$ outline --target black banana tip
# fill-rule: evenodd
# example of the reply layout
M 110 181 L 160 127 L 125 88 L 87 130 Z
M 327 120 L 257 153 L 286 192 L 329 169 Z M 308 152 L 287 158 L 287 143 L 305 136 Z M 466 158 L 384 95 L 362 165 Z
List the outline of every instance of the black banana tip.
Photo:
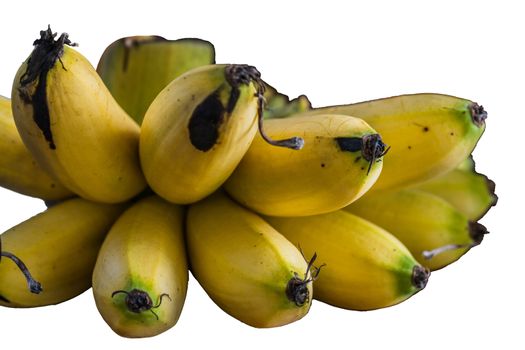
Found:
M 489 233 L 489 232 L 485 226 L 477 222 L 469 222 L 469 233 L 474 245 L 477 245 L 481 243 L 485 235 Z
M 420 265 L 416 265 L 413 269 L 412 274 L 412 285 L 416 288 L 420 290 L 425 288 L 428 282 L 431 273 L 429 269 L 424 267 Z
M 483 126 L 488 115 L 486 111 L 483 107 L 483 106 L 474 102 L 470 104 L 469 108 L 471 115 L 473 123 L 479 127 Z

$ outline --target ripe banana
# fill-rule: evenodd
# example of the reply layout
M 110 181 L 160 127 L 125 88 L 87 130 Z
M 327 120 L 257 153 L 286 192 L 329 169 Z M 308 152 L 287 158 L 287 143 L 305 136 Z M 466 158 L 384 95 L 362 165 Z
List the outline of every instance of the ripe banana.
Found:
M 478 221 L 486 214 L 491 207 L 496 205 L 498 197 L 495 193 L 495 183 L 486 176 L 475 171 L 474 169 L 470 170 L 464 170 L 457 168 L 443 175 L 418 185 L 414 188 L 431 193 L 444 199 L 450 203 L 471 221 Z
M 49 28 L 45 31 L 41 31 L 41 38 L 35 41 L 35 47 L 27 61 L 22 64 L 15 77 L 12 93 L 13 116 L 22 140 L 34 156 L 40 166 L 70 190 L 87 199 L 109 203 L 122 202 L 134 196 L 144 189 L 146 184 L 140 168 L 138 153 L 139 127 L 122 109 L 113 98 L 94 69 L 85 57 L 70 47 L 72 44 L 64 32 L 56 41 L 54 35 Z
M 39 167 L 31 154 L 24 145 L 18 133 L 12 116 L 11 107 L 11 101 L 0 95 L 0 155 L 0 186 L 25 195 L 40 198 L 46 200 L 59 200 L 73 196 L 73 193 L 67 189 L 57 181 L 51 178 L 49 174 Z
M 140 125 L 147 109 L 159 92 L 174 79 L 189 70 L 196 67 L 215 63 L 215 51 L 212 43 L 198 39 L 190 39 L 168 40 L 158 36 L 133 36 L 119 39 L 106 48 L 99 61 L 97 71 L 116 100 L 131 117 Z
M 347 105 L 318 108 L 305 113 L 309 115 L 332 113 L 345 114 L 361 118 L 371 125 L 391 148 L 381 176 L 372 189 L 373 191 L 400 188 L 430 179 L 453 169 L 472 152 L 485 129 L 485 121 L 487 114 L 483 107 L 472 101 L 451 96 L 425 93 L 399 96 Z
M 464 215 L 445 200 L 432 194 L 417 190 L 408 189 L 367 194 L 344 209 L 380 226 L 390 232 L 403 242 L 418 261 L 433 271 L 446 266 L 460 258 L 472 247 L 480 244 L 487 231 L 483 225 L 471 221 Z
M 305 146 L 300 152 L 269 146 L 262 138 L 257 136 L 246 154 L 224 186 L 228 193 L 241 204 L 264 215 L 281 216 L 300 216 L 321 214 L 342 208 L 358 198 L 372 186 L 381 172 L 383 156 L 387 150 L 379 135 L 363 120 L 347 116 L 326 114 L 313 116 L 265 120 L 266 132 L 272 137 L 287 137 L 298 134 L 305 140 Z
M 25 263 L 35 280 L 41 283 L 43 291 L 39 294 L 32 293 L 26 288 L 27 283 L 16 265 L 4 259 L 0 264 L 0 305 L 11 307 L 32 307 L 56 304 L 72 298 L 87 290 L 91 285 L 91 276 L 98 252 L 106 234 L 113 223 L 125 208 L 124 204 L 115 205 L 96 203 L 79 198 L 74 198 L 62 202 L 8 230 L 0 236 L 3 242 L 3 249 L 16 255 Z
M 156 97 L 147 111 L 141 128 L 140 145 L 140 155 L 143 172 L 151 188 L 162 197 L 174 203 L 185 204 L 195 202 L 207 196 L 220 187 L 237 165 L 247 150 L 256 133 L 258 124 L 262 134 L 262 100 L 263 86 L 260 80 L 260 74 L 254 67 L 245 65 L 211 65 L 191 70 L 173 81 Z M 297 139 L 277 143 L 289 147 L 300 146 Z
M 167 202 L 156 196 L 149 196 L 134 204 L 118 219 L 109 232 L 100 250 L 93 274 L 93 293 L 97 307 L 102 317 L 117 334 L 126 337 L 150 337 L 161 333 L 174 326 L 180 316 L 185 299 L 188 281 L 188 270 L 183 235 L 183 208 Z
M 270 224 L 307 255 L 317 253 L 319 261 L 325 264 L 315 283 L 315 299 L 319 300 L 338 307 L 355 310 L 369 310 L 387 307 L 402 302 L 425 287 L 429 276 L 429 271 L 419 264 L 404 245 L 390 233 L 375 225 L 343 210 L 340 210 L 326 214 L 304 217 L 285 218 L 281 217 L 264 217 Z
M 312 276 L 309 271 L 312 264 L 307 264 L 300 252 L 287 240 L 260 217 L 236 204 L 222 193 L 216 193 L 200 202 L 191 205 L 188 212 L 186 237 L 188 254 L 193 275 L 216 304 L 226 312 L 237 319 L 254 327 L 274 327 L 284 325 L 299 320 L 309 311 L 312 295 Z

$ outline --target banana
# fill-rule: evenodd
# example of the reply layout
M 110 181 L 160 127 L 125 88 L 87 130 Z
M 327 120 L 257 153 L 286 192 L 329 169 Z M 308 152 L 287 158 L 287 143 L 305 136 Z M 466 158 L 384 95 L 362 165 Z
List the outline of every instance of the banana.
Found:
M 359 200 L 344 209 L 376 224 L 390 232 L 403 242 L 418 261 L 424 266 L 431 270 L 435 270 L 445 267 L 458 259 L 472 247 L 480 244 L 487 231 L 485 227 L 478 223 L 471 221 L 464 215 L 445 200 L 432 194 L 412 189 L 402 189 L 402 190 L 377 193 L 368 193 Z
M 147 109 L 159 92 L 174 79 L 189 70 L 196 67 L 215 63 L 215 51 L 213 46 L 210 42 L 198 39 L 190 39 L 168 40 L 159 36 L 132 36 L 119 39 L 106 48 L 99 61 L 97 71 L 116 100 L 131 117 L 140 125 Z
M 40 198 L 46 200 L 59 200 L 73 196 L 73 193 L 67 189 L 57 181 L 50 177 L 50 175 L 37 165 L 35 160 L 23 143 L 18 133 L 12 116 L 11 107 L 11 101 L 0 95 L 0 155 L 0 186 L 8 189 L 28 196 Z
M 309 115 L 332 113 L 345 114 L 361 118 L 371 125 L 382 137 L 385 143 L 391 147 L 382 175 L 372 189 L 374 191 L 400 188 L 427 180 L 452 170 L 472 152 L 485 129 L 485 121 L 487 114 L 483 107 L 469 100 L 445 95 L 425 93 L 421 94 L 405 95 L 347 105 L 317 108 L 305 113 Z
M 486 176 L 475 171 L 474 169 L 470 170 L 461 170 L 465 168 L 456 168 L 443 175 L 418 185 L 414 188 L 416 189 L 431 193 L 444 199 L 450 203 L 471 221 L 478 221 L 486 214 L 491 207 L 496 205 L 498 198 L 495 192 L 495 183 Z
M 96 72 L 86 58 L 69 46 L 73 45 L 64 32 L 57 40 L 49 27 L 34 44 L 34 50 L 17 72 L 12 89 L 12 100 L 13 114 L 17 128 L 24 143 L 37 160 L 38 164 L 71 191 L 89 200 L 111 203 L 121 202 L 131 198 L 143 190 L 147 185 L 141 171 L 138 155 L 138 145 L 140 128 L 122 109 L 113 98 Z
M 278 327 L 299 320 L 309 312 L 312 295 L 312 276 L 310 272 L 311 264 L 307 264 L 300 252 L 287 240 L 260 217 L 236 204 L 222 193 L 218 192 L 202 201 L 190 206 L 188 213 L 186 237 L 188 254 L 193 275 L 216 304 L 226 312 L 237 319 L 253 327 Z
M 183 208 L 165 201 L 154 195 L 145 198 L 133 205 L 118 219 L 109 232 L 100 250 L 93 274 L 93 294 L 99 312 L 108 325 L 118 334 L 125 337 L 150 337 L 161 333 L 174 326 L 179 318 L 185 300 L 188 281 L 188 270 L 183 235 Z
M 3 242 L 3 249 L 16 255 L 25 263 L 35 280 L 39 281 L 43 290 L 38 294 L 33 293 L 26 288 L 27 283 L 16 265 L 4 260 L 0 263 L 0 305 L 11 307 L 34 307 L 55 304 L 68 300 L 80 294 L 91 287 L 91 277 L 97 254 L 106 234 L 115 220 L 125 208 L 125 204 L 105 204 L 92 202 L 79 198 L 73 198 L 60 203 L 6 231 L 0 236 Z
M 272 137 L 287 137 L 298 134 L 305 140 L 305 147 L 298 152 L 282 148 L 271 147 L 260 137 L 256 137 L 248 151 L 224 186 L 226 190 L 235 200 L 261 214 L 275 216 L 301 216 L 321 214 L 342 208 L 358 198 L 372 186 L 381 173 L 383 156 L 387 150 L 376 131 L 360 119 L 347 116 L 326 114 L 313 116 L 270 119 L 265 121 L 266 132 Z
M 307 255 L 317 253 L 319 261 L 325 264 L 315 282 L 315 299 L 319 300 L 338 307 L 355 310 L 370 310 L 387 307 L 402 302 L 425 287 L 429 278 L 430 272 L 419 264 L 404 245 L 390 233 L 375 225 L 343 210 L 315 216 L 286 218 L 282 217 L 264 217 L 270 224 Z
M 294 99 L 290 100 L 288 96 L 278 92 L 275 88 L 264 82 L 265 88 L 264 97 L 267 102 L 265 106 L 263 115 L 265 119 L 274 118 L 283 118 L 295 114 L 305 112 L 311 109 L 311 103 L 306 95 L 301 95 Z
M 257 126 L 263 134 L 262 123 L 263 93 L 264 87 L 260 79 L 260 74 L 255 67 L 244 65 L 210 65 L 191 70 L 176 79 L 160 92 L 146 112 L 141 129 L 140 144 L 140 157 L 143 171 L 150 186 L 158 194 L 169 201 L 180 204 L 194 203 L 218 189 L 235 168 L 250 145 L 257 131 Z M 273 144 L 301 148 L 299 139 L 277 141 L 267 140 Z

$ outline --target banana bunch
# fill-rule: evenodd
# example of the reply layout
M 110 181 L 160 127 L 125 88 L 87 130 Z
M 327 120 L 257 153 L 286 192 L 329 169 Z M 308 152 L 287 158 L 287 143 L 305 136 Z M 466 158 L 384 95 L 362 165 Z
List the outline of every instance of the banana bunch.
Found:
M 373 310 L 392 306 L 407 300 L 425 288 L 432 272 L 452 264 L 481 242 L 488 231 L 481 221 L 497 200 L 494 182 L 476 171 L 471 154 L 484 132 L 487 113 L 481 105 L 465 98 L 429 93 L 405 95 L 345 105 L 313 108 L 306 95 L 291 99 L 263 80 L 258 68 L 245 64 L 216 64 L 213 44 L 199 39 L 167 40 L 159 36 L 134 36 L 116 40 L 104 51 L 96 70 L 64 32 L 59 36 L 48 27 L 34 43 L 34 48 L 15 75 L 10 98 L 0 97 L 0 186 L 45 201 L 49 209 L 0 234 L 0 306 L 16 308 L 36 307 L 64 302 L 91 288 L 95 305 L 102 318 L 117 335 L 132 338 L 151 337 L 165 332 L 176 325 L 184 308 L 190 273 L 219 308 L 245 325 L 259 328 L 276 327 L 296 322 L 308 314 L 315 300 L 349 310 Z

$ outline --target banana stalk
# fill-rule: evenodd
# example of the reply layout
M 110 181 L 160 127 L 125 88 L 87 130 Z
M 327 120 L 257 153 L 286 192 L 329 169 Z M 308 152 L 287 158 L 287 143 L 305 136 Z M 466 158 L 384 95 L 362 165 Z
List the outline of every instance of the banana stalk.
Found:
M 97 71 L 113 96 L 123 109 L 140 125 L 147 109 L 159 92 L 173 80 L 185 72 L 197 67 L 215 63 L 215 51 L 213 46 L 210 42 L 199 39 L 192 39 L 167 40 L 159 36 L 130 36 L 117 40 L 107 47 L 100 59 L 97 67 Z

